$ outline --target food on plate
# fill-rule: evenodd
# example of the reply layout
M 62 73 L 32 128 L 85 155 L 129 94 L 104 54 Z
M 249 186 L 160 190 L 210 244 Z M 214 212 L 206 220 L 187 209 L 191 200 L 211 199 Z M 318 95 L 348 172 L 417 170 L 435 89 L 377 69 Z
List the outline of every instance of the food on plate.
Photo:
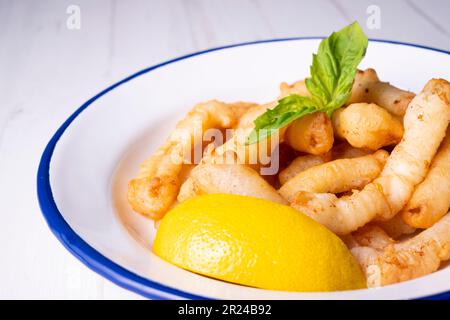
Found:
M 406 235 L 409 235 L 415 232 L 416 228 L 411 226 L 404 222 L 404 221 L 401 216 L 401 213 L 399 213 L 389 220 L 383 221 L 377 221 L 376 224 L 384 230 L 391 238 L 396 239 L 400 238 Z
M 356 75 L 352 90 L 352 94 L 347 104 L 351 104 L 361 102 L 376 104 L 386 109 L 392 114 L 396 116 L 403 116 L 409 104 L 416 94 L 396 88 L 387 82 L 380 81 L 375 70 L 370 68 L 363 71 L 359 70 Z
M 326 153 L 332 148 L 334 140 L 333 131 L 333 127 L 330 119 L 326 114 L 321 112 L 308 115 L 305 116 L 292 122 L 285 132 L 285 139 L 288 145 L 289 145 L 295 150 L 315 155 L 320 155 Z
M 190 177 L 186 181 L 181 188 L 178 198 L 180 202 L 198 195 L 205 194 L 214 194 L 219 193 L 249 196 L 257 198 L 263 199 L 282 204 L 287 204 L 287 202 L 281 195 L 254 170 L 244 165 L 230 164 L 212 164 L 207 163 L 199 165 L 191 171 Z
M 339 144 L 332 148 L 329 152 L 318 155 L 308 154 L 296 157 L 287 167 L 281 170 L 278 175 L 279 181 L 281 185 L 285 184 L 289 180 L 294 177 L 301 172 L 311 167 L 319 165 L 327 162 L 332 160 L 353 158 L 360 157 L 371 154 L 373 151 L 366 149 L 356 148 L 344 142 Z
M 273 202 L 249 197 L 223 194 L 199 196 L 182 203 L 168 213 L 160 223 L 153 248 L 154 252 L 163 259 L 180 267 L 200 274 L 230 282 L 266 289 L 294 291 L 331 291 L 365 288 L 365 279 L 360 267 L 343 242 L 335 235 L 320 224 L 288 207 Z
M 380 183 L 390 204 L 391 210 L 387 217 L 391 216 L 401 210 L 406 204 L 412 193 L 412 189 L 424 179 L 428 171 L 431 162 L 438 148 L 445 136 L 450 119 L 450 83 L 443 79 L 432 79 L 425 86 L 421 93 L 412 100 L 408 107 L 404 120 L 404 125 L 405 131 L 401 142 L 395 147 L 387 161 L 385 167 L 380 176 Z
M 374 103 L 384 108 L 395 116 L 403 116 L 408 105 L 415 95 L 414 93 L 397 88 L 387 82 L 380 81 L 376 72 L 374 69 L 369 68 L 365 70 L 357 70 L 353 85 L 351 96 L 347 102 L 347 104 L 361 103 Z M 280 97 L 285 97 L 294 93 L 303 96 L 311 96 L 306 85 L 305 80 L 300 80 L 290 85 L 284 82 L 280 86 Z
M 344 139 L 353 147 L 373 150 L 377 150 L 385 146 L 398 143 L 401 139 L 403 135 L 403 126 L 401 122 L 387 111 L 373 103 L 355 103 L 340 109 L 334 113 L 332 118 L 335 135 L 339 138 Z
M 356 247 L 369 247 L 378 250 L 382 250 L 388 246 L 396 242 L 386 233 L 384 229 L 374 224 L 368 224 L 354 232 L 352 235 L 352 237 L 355 242 L 352 246 L 352 249 Z
M 351 251 L 360 262 L 366 275 L 367 283 L 368 287 L 376 287 L 391 284 L 416 278 L 436 271 L 439 267 L 441 262 L 450 259 L 450 214 L 447 214 L 431 227 L 421 232 L 417 235 L 407 240 L 395 243 L 386 235 L 378 235 L 376 241 L 365 243 L 361 243 L 361 246 L 354 247 Z M 372 243 L 376 243 L 375 247 Z
M 314 193 L 340 193 L 363 187 L 376 178 L 380 173 L 389 154 L 384 150 L 377 150 L 374 154 L 350 159 L 340 159 L 324 163 L 310 168 L 301 172 L 289 180 L 279 189 L 279 193 L 290 202 L 293 202 L 297 193 L 303 191 Z
M 368 184 L 360 191 L 356 190 L 352 195 L 346 195 L 340 198 L 332 193 L 319 193 L 299 191 L 291 202 L 293 207 L 325 225 L 337 234 L 347 234 L 375 219 L 382 220 L 388 220 L 392 218 L 404 207 L 411 196 L 415 186 L 423 180 L 428 171 L 428 167 L 445 135 L 450 118 L 450 83 L 442 79 L 434 79 L 429 81 L 420 94 L 413 99 L 408 107 L 404 120 L 405 131 L 401 142 L 395 146 L 378 178 Z
M 174 145 L 169 144 L 162 146 L 147 160 L 141 164 L 139 176 L 130 181 L 128 191 L 128 201 L 135 212 L 137 212 L 155 219 L 160 218 L 172 205 L 176 197 L 180 183 L 178 176 L 182 168 L 182 163 L 173 161 L 171 155 L 172 151 L 181 155 L 181 150 L 176 150 Z
M 380 286 L 404 281 L 434 272 L 450 257 L 450 140 L 450 83 L 443 79 L 431 79 L 417 95 L 380 81 L 374 69 L 358 70 L 358 65 L 365 55 L 368 41 L 358 24 L 353 23 L 321 41 L 312 63 L 309 76 L 291 84 L 281 83 L 279 98 L 266 103 L 226 103 L 213 100 L 195 106 L 151 158 L 142 163 L 140 174 L 129 183 L 128 200 L 132 209 L 153 219 L 159 224 L 153 250 L 162 258 L 185 269 L 225 281 L 267 289 L 309 291 L 327 291 L 352 289 Z
M 448 212 L 450 205 L 450 129 L 448 129 L 444 140 L 432 162 L 426 178 L 418 185 L 402 213 L 403 220 L 411 226 L 417 228 L 429 228 Z
M 140 171 L 137 177 L 130 181 L 128 192 L 128 200 L 130 204 L 135 211 L 156 219 L 161 218 L 166 211 L 171 207 L 177 196 L 180 184 L 179 175 L 183 165 L 185 154 L 188 154 L 194 146 L 195 137 L 199 134 L 203 134 L 207 129 L 214 128 L 231 128 L 237 121 L 236 115 L 240 114 L 243 105 L 239 104 L 239 108 L 214 100 L 204 103 L 198 104 L 189 112 L 185 118 L 178 123 L 175 130 L 164 144 L 148 159 L 141 166 Z
M 331 160 L 331 153 L 330 152 L 320 155 L 307 155 L 299 156 L 292 161 L 287 167 L 279 172 L 278 177 L 281 185 L 285 184 L 289 180 L 294 177 L 301 172 L 314 166 L 319 165 Z
M 332 157 L 333 159 L 337 159 L 352 158 L 364 156 L 373 153 L 373 151 L 368 149 L 356 148 L 350 145 L 346 142 L 342 142 L 333 147 L 331 151 Z
M 284 82 L 280 84 L 280 95 L 279 97 L 280 99 L 290 95 L 291 94 L 297 94 L 301 96 L 310 96 L 310 94 L 306 87 L 306 85 L 305 80 L 301 80 L 289 85 L 288 83 Z
M 271 103 L 260 105 L 255 105 L 250 108 L 238 119 L 237 123 L 233 128 L 233 135 L 222 145 L 215 148 L 209 152 L 208 156 L 204 157 L 203 162 L 219 163 L 225 163 L 227 159 L 236 159 L 238 163 L 243 164 L 251 165 L 256 168 L 270 161 L 270 156 L 273 150 L 277 145 L 273 144 L 270 138 L 249 146 L 246 142 L 248 136 L 255 126 L 254 120 L 276 104 L 272 102 Z M 285 132 L 283 131 L 277 135 L 279 140 L 282 140 Z
M 268 110 L 254 121 L 255 127 L 248 137 L 248 143 L 253 144 L 270 136 L 279 129 L 283 129 L 296 120 L 311 114 L 323 112 L 330 116 L 337 110 L 345 104 L 352 94 L 352 88 L 357 71 L 357 66 L 365 55 L 368 44 L 368 39 L 362 31 L 359 24 L 355 22 L 339 31 L 333 33 L 327 38 L 321 41 L 317 54 L 313 54 L 313 59 L 310 71 L 310 77 L 305 79 L 305 84 L 309 93 L 308 97 L 297 94 L 291 94 L 279 100 L 274 108 Z

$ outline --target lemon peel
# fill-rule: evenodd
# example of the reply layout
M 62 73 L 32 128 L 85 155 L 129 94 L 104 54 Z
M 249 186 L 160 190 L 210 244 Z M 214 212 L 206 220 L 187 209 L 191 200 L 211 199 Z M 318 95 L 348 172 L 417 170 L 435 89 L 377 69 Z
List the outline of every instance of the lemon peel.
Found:
M 267 289 L 291 291 L 333 291 L 366 288 L 366 281 L 359 265 L 340 238 L 323 226 L 312 219 L 287 206 L 251 197 L 225 194 L 210 194 L 193 198 L 182 203 L 168 213 L 160 223 L 152 250 L 164 260 L 185 269 L 214 278 L 238 284 Z

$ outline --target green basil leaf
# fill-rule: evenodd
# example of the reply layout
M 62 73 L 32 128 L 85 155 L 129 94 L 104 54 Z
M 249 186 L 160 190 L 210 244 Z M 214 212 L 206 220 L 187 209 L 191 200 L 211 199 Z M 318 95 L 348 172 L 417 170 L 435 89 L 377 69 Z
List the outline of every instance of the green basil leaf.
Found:
M 310 70 L 310 78 L 306 78 L 306 86 L 312 98 L 303 97 L 294 94 L 280 100 L 278 104 L 274 109 L 268 110 L 254 121 L 255 128 L 248 137 L 248 145 L 268 137 L 276 130 L 305 115 L 317 112 L 325 112 L 330 118 L 334 111 L 344 105 L 349 98 L 358 66 L 367 51 L 368 40 L 358 23 L 355 22 L 337 32 L 333 32 L 329 37 L 321 41 L 317 54 L 313 54 L 313 60 Z
M 311 98 L 300 96 L 296 94 L 292 94 L 280 100 L 279 100 L 276 107 L 268 110 L 254 121 L 255 127 L 250 134 L 247 140 L 247 144 L 252 144 L 264 139 L 273 134 L 273 132 L 285 126 L 295 120 L 305 115 L 317 112 L 318 108 L 316 104 Z
M 313 98 L 322 106 L 324 112 L 331 115 L 333 111 L 345 104 L 350 96 L 353 83 L 357 70 L 359 64 L 366 52 L 368 44 L 368 40 L 358 23 L 355 22 L 337 32 L 333 32 L 329 37 L 321 41 L 317 54 L 313 54 L 313 62 L 310 69 L 311 77 L 306 80 L 306 85 Z

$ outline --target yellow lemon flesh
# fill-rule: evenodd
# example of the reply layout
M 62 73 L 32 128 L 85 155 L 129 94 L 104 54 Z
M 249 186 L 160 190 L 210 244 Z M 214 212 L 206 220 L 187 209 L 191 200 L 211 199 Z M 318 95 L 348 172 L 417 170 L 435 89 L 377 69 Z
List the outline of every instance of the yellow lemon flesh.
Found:
M 174 208 L 164 217 L 159 226 L 153 248 L 154 252 L 163 259 L 180 267 L 200 274 L 230 282 L 249 286 L 276 290 L 299 291 L 329 291 L 359 289 L 365 287 L 365 278 L 358 264 L 341 239 L 323 226 L 312 219 L 289 207 L 264 200 L 243 196 L 223 194 L 213 194 L 200 196 L 186 201 Z

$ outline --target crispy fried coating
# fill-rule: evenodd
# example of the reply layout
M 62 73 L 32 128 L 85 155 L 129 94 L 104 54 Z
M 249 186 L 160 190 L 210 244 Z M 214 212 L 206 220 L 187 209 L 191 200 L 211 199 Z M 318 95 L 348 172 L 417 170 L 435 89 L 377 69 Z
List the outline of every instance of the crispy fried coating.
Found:
M 342 142 L 332 148 L 331 151 L 332 158 L 335 160 L 337 159 L 354 158 L 363 156 L 368 155 L 373 153 L 373 151 L 368 149 L 356 148 L 352 146 L 346 142 Z
M 308 115 L 297 120 L 290 124 L 286 132 L 285 138 L 288 144 L 293 148 L 298 151 L 304 152 L 315 155 L 323 154 L 329 151 L 333 145 L 334 139 L 332 127 L 330 120 L 324 113 L 315 113 L 317 114 Z M 290 85 L 284 82 L 280 86 L 280 94 L 279 99 L 283 98 L 291 94 L 297 94 L 301 96 L 310 96 L 310 94 L 306 87 L 304 79 Z
M 269 109 L 276 106 L 276 101 L 261 105 L 252 106 L 242 115 L 237 123 L 233 128 L 233 136 L 222 145 L 214 149 L 209 156 L 205 157 L 205 162 L 220 164 L 230 164 L 230 161 L 237 161 L 234 163 L 249 165 L 256 170 L 262 166 L 269 165 L 272 160 L 272 153 L 283 140 L 285 129 L 283 128 L 279 130 L 273 135 L 254 144 L 248 145 L 246 142 L 249 135 L 253 129 L 255 119 Z
M 295 150 L 315 155 L 323 154 L 329 151 L 332 147 L 334 142 L 333 127 L 331 121 L 325 113 L 317 113 L 307 115 L 292 122 L 288 127 L 285 134 L 286 143 L 291 146 Z
M 309 216 L 325 226 L 338 235 L 345 235 L 359 228 L 375 218 L 378 212 L 385 212 L 390 210 L 382 190 L 375 183 L 369 183 L 360 191 L 356 190 L 349 196 L 338 197 L 332 193 L 316 193 L 301 191 L 297 193 L 291 203 L 292 207 L 300 212 Z
M 437 221 L 449 210 L 450 204 L 450 129 L 448 129 L 445 138 L 440 147 L 432 163 L 429 171 L 425 179 L 417 187 L 408 203 L 402 212 L 403 220 L 411 226 L 417 228 L 427 228 L 431 226 Z
M 301 80 L 289 85 L 288 83 L 284 82 L 281 83 L 279 88 L 280 90 L 280 94 L 279 99 L 283 98 L 291 94 L 297 94 L 301 96 L 310 96 L 310 94 L 306 87 L 305 80 Z
M 366 247 L 370 247 L 377 250 L 383 250 L 388 246 L 394 244 L 395 242 L 383 229 L 376 225 L 372 224 L 367 224 L 369 225 L 364 226 L 353 233 L 352 232 L 353 239 L 357 242 L 357 246 Z
M 391 214 L 386 218 L 389 219 L 403 208 L 411 197 L 414 187 L 420 183 L 425 177 L 428 172 L 429 167 L 445 135 L 450 119 L 450 83 L 443 79 L 432 79 L 426 85 L 421 93 L 411 101 L 404 119 L 404 124 L 405 132 L 401 141 L 393 150 L 378 181 L 383 190 L 386 197 L 391 208 Z
M 142 214 L 154 219 L 159 219 L 170 207 L 174 201 L 179 188 L 179 183 L 178 174 L 182 167 L 181 161 L 172 161 L 172 152 L 181 156 L 181 150 L 177 151 L 172 143 L 159 148 L 151 157 L 141 164 L 140 171 L 137 177 L 133 179 L 129 182 L 128 193 L 128 201 L 134 211 Z
M 233 113 L 236 120 L 235 122 L 238 123 L 243 116 L 245 114 L 250 110 L 258 106 L 258 104 L 249 102 L 245 102 L 241 101 L 239 102 L 229 103 L 228 105 L 231 109 Z
M 177 125 L 175 130 L 164 144 L 148 159 L 142 163 L 138 176 L 130 181 L 128 191 L 128 202 L 135 211 L 156 220 L 161 218 L 174 202 L 178 193 L 180 185 L 180 179 L 179 175 L 182 169 L 185 151 L 193 149 L 196 135 L 202 136 L 207 129 L 214 128 L 230 128 L 237 123 L 237 105 L 233 108 L 229 105 L 216 100 L 212 100 L 207 102 L 196 105 Z
M 373 150 L 377 150 L 384 146 L 396 144 L 401 140 L 403 133 L 403 125 L 398 119 L 392 116 L 389 112 L 373 103 L 354 103 L 345 108 L 342 108 L 333 113 L 332 119 L 334 130 L 334 134 L 338 137 L 345 140 L 354 147 L 359 148 L 364 148 Z
M 361 102 L 374 103 L 384 108 L 394 115 L 398 116 L 402 116 L 404 115 L 408 105 L 415 95 L 414 93 L 396 88 L 387 82 L 380 81 L 375 70 L 370 68 L 363 71 L 359 70 L 356 75 L 352 90 L 351 97 L 347 103 L 348 105 Z
M 405 235 L 413 234 L 416 230 L 416 228 L 409 225 L 404 222 L 402 218 L 400 213 L 397 213 L 392 219 L 385 221 L 378 221 L 377 220 L 376 225 L 380 227 L 385 231 L 388 236 L 394 239 L 397 239 Z
M 374 245 L 355 247 L 350 250 L 361 265 L 366 275 L 368 287 L 377 287 L 400 282 L 412 279 L 429 274 L 437 270 L 442 262 L 450 258 L 450 214 L 447 214 L 431 227 L 423 231 L 413 238 L 397 243 L 389 243 L 394 241 L 388 238 L 384 240 L 383 245 Z
M 308 155 L 300 156 L 293 160 L 289 165 L 289 166 L 284 169 L 280 172 L 278 177 L 281 185 L 285 183 L 290 179 L 294 177 L 301 172 L 305 171 L 305 170 L 318 165 L 322 164 L 331 160 L 331 153 L 329 152 L 322 155 Z
M 243 114 L 239 117 L 238 121 L 234 127 L 232 128 L 239 129 L 246 129 L 252 131 L 250 130 L 254 128 L 254 121 L 261 115 L 269 109 L 271 109 L 275 107 L 276 106 L 276 102 L 269 102 L 271 103 L 261 104 L 256 104 L 247 108 Z
M 220 193 L 241 195 L 259 198 L 283 204 L 288 204 L 268 182 L 261 177 L 256 171 L 244 165 L 232 164 L 218 164 L 202 163 L 193 169 L 189 178 L 182 186 L 177 200 L 181 202 L 197 195 Z
M 315 113 L 301 118 L 293 122 L 286 128 L 282 128 L 279 132 L 278 138 L 280 142 L 284 141 L 294 149 L 303 152 L 316 155 L 326 153 L 332 148 L 334 140 L 331 120 L 323 113 Z M 245 146 L 245 139 L 254 127 L 254 120 L 268 109 L 272 109 L 277 105 L 277 101 L 251 108 L 243 115 L 235 129 L 244 129 L 236 133 L 233 139 L 221 149 L 217 150 L 217 154 L 223 154 L 224 150 L 233 151 L 238 155 L 239 160 L 243 159 L 242 163 L 249 163 L 249 157 L 256 157 L 258 146 L 263 145 L 270 145 L 270 137 L 267 141 L 263 141 L 253 146 Z M 303 80 L 290 85 L 283 83 L 280 86 L 280 99 L 290 94 L 309 95 Z
M 279 189 L 279 193 L 289 202 L 293 202 L 297 193 L 303 191 L 314 193 L 339 193 L 351 190 L 355 188 L 362 188 L 378 176 L 382 170 L 385 162 L 388 156 L 387 152 L 383 150 L 379 150 L 372 155 L 368 155 L 361 157 L 349 159 L 341 159 L 328 162 L 310 168 L 301 172 L 289 180 Z
M 404 120 L 405 131 L 402 140 L 394 149 L 388 159 L 379 177 L 367 185 L 360 191 L 355 191 L 352 195 L 339 198 L 335 195 L 330 193 L 316 193 L 299 191 L 292 201 L 291 206 L 315 219 L 326 226 L 337 234 L 342 235 L 354 231 L 374 219 L 387 221 L 396 215 L 406 204 L 410 198 L 416 185 L 420 183 L 428 172 L 428 168 L 445 134 L 450 118 L 450 83 L 442 79 L 431 79 L 419 95 L 414 98 L 408 107 Z

